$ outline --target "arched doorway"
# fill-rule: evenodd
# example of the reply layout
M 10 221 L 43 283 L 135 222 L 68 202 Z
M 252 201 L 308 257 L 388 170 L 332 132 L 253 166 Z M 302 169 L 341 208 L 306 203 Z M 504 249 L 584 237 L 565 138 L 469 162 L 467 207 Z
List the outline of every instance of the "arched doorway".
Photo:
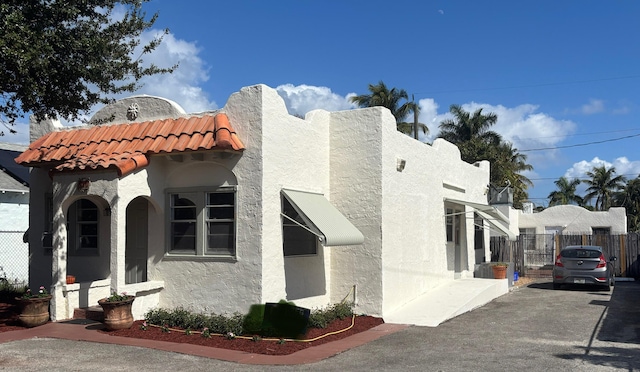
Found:
M 126 235 L 125 258 L 125 284 L 145 282 L 147 280 L 148 242 L 148 210 L 149 206 L 148 201 L 144 198 L 140 197 L 135 199 L 127 206 L 126 215 Z

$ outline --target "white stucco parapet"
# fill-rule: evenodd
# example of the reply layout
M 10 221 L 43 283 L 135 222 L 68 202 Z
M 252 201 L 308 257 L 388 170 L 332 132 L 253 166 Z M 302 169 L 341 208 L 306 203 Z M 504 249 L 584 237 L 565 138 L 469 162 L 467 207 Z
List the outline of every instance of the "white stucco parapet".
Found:
M 571 205 L 561 205 L 548 208 L 538 213 L 523 213 L 519 211 L 518 216 L 519 220 L 518 225 L 520 229 L 528 228 L 535 229 L 536 234 L 545 234 L 545 227 L 556 227 L 561 228 L 563 234 L 571 233 L 580 234 L 592 234 L 594 228 L 609 228 L 612 235 L 626 234 L 627 230 L 627 221 L 625 208 L 621 207 L 615 207 L 611 208 L 607 211 L 590 211 L 582 207 Z

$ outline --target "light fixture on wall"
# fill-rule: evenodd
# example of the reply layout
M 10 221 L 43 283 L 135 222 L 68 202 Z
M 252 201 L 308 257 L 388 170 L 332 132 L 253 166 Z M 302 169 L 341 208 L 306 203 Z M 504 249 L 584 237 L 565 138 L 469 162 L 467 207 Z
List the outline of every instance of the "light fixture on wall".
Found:
M 397 171 L 402 172 L 404 169 L 406 164 L 406 160 L 405 159 L 397 158 Z
M 89 189 L 91 182 L 89 178 L 80 178 L 77 183 L 77 189 L 78 191 L 87 192 Z

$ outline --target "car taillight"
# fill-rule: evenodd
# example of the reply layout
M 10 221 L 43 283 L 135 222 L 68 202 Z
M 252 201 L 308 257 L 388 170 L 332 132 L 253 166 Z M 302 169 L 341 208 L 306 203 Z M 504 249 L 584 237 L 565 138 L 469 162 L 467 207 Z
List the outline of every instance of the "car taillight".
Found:
M 563 267 L 564 266 L 561 261 L 561 255 L 558 255 L 556 258 L 555 262 L 555 266 L 559 267 Z
M 604 255 L 601 254 L 599 258 L 599 262 L 596 268 L 599 268 L 606 267 L 606 261 Z

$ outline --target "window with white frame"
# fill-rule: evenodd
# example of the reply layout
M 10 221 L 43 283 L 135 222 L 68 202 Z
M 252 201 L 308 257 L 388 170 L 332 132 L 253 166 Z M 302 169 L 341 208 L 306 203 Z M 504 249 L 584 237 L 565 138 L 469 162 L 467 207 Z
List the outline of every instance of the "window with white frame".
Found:
M 177 191 L 169 191 L 167 195 L 169 212 L 168 231 L 168 253 L 178 255 L 215 256 L 235 256 L 236 224 L 236 189 L 232 187 L 221 187 L 213 189 Z
M 68 245 L 68 254 L 82 256 L 99 254 L 98 245 L 98 225 L 99 209 L 94 203 L 87 199 L 80 199 L 73 203 L 69 208 L 67 222 L 69 244 Z

